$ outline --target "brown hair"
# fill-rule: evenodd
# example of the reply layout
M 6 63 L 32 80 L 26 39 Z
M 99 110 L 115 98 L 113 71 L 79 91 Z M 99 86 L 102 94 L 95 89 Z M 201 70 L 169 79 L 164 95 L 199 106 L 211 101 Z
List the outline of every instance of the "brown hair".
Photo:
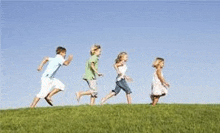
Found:
M 115 60 L 115 63 L 119 63 L 120 62 L 122 57 L 125 55 L 127 55 L 127 53 L 125 52 L 120 52 Z
M 152 67 L 157 67 L 160 63 L 164 61 L 164 59 L 159 57 L 157 57 L 153 63 Z
M 95 44 L 91 47 L 90 51 L 90 55 L 94 55 L 95 51 L 102 48 L 100 47 L 102 46 Z
M 66 52 L 66 49 L 63 47 L 59 46 L 58 48 L 57 46 L 56 53 L 56 54 L 60 54 L 62 52 Z

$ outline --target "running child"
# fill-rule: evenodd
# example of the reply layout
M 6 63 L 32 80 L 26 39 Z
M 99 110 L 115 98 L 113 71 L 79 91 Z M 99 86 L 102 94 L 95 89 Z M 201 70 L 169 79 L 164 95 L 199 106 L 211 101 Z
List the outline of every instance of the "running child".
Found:
M 97 88 L 97 77 L 99 76 L 103 76 L 103 74 L 99 73 L 98 70 L 98 66 L 99 58 L 101 54 L 101 46 L 99 45 L 93 45 L 90 50 L 90 55 L 91 55 L 90 59 L 86 62 L 86 65 L 85 74 L 83 78 L 88 84 L 90 89 L 86 91 L 81 91 L 76 93 L 76 97 L 78 102 L 79 102 L 81 97 L 85 95 L 90 95 L 90 105 L 94 105 L 95 103 L 95 98 L 97 98 L 97 93 L 98 95 Z
M 168 92 L 167 89 L 170 85 L 166 82 L 163 76 L 162 70 L 164 66 L 164 59 L 158 57 L 153 63 L 153 68 L 154 66 L 155 70 L 153 77 L 153 81 L 151 91 L 152 91 L 151 94 L 152 106 L 155 106 L 159 100 L 159 99 L 161 96 L 165 96 Z
M 128 59 L 128 54 L 125 52 L 121 52 L 117 57 L 117 59 L 115 61 L 114 67 L 118 75 L 117 74 L 116 81 L 116 85 L 115 89 L 110 92 L 106 97 L 102 98 L 101 102 L 101 106 L 102 105 L 110 98 L 117 95 L 120 91 L 121 89 L 126 92 L 127 103 L 130 104 L 131 104 L 131 96 L 130 94 L 132 93 L 131 90 L 128 85 L 126 81 L 130 81 L 129 82 L 133 81 L 129 76 L 125 75 L 126 71 L 127 71 L 127 67 L 126 63 Z
M 63 47 L 57 47 L 56 51 L 56 55 L 57 54 L 55 58 L 45 57 L 41 63 L 40 64 L 37 70 L 40 71 L 41 71 L 44 65 L 49 61 L 49 63 L 46 69 L 41 78 L 41 89 L 34 99 L 30 107 L 33 108 L 34 108 L 41 98 L 45 98 L 46 101 L 52 106 L 53 106 L 51 98 L 53 95 L 61 91 L 63 91 L 65 86 L 64 85 L 62 82 L 55 78 L 54 77 L 59 68 L 63 65 L 68 66 L 73 58 L 73 55 L 69 55 L 67 60 L 64 59 L 66 55 L 66 49 Z M 50 90 L 53 88 L 54 88 L 52 91 Z

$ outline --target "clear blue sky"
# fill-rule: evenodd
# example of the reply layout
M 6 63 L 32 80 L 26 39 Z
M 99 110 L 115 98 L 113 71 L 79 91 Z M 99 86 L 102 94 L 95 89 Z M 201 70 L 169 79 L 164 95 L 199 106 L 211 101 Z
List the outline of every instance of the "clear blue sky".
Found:
M 124 51 L 128 52 L 129 57 L 127 74 L 134 79 L 134 83 L 129 83 L 131 90 L 133 91 L 132 98 L 133 103 L 151 103 L 149 98 L 152 76 L 154 70 L 151 66 L 155 57 L 161 57 L 165 58 L 165 67 L 163 71 L 166 80 L 170 83 L 171 87 L 168 95 L 160 100 L 160 103 L 220 103 L 219 83 L 220 67 L 220 16 L 220 2 L 201 2 L 197 1 L 193 2 L 131 2 L 75 2 L 71 1 L 25 2 L 11 2 L 1 1 L 1 41 L 1 96 L 0 109 L 29 107 L 34 97 L 40 90 L 40 79 L 43 72 L 37 72 L 37 68 L 44 56 L 54 57 L 56 46 L 63 46 L 67 48 L 67 54 L 74 54 L 74 59 L 70 66 L 60 68 L 56 76 L 60 80 L 66 85 L 65 91 L 57 94 L 53 97 L 54 105 L 77 105 L 75 98 L 75 91 L 88 89 L 87 83 L 81 79 L 85 71 L 85 64 L 90 55 L 89 54 L 90 46 L 95 43 L 101 44 L 103 52 L 100 58 L 99 71 L 105 74 L 105 77 L 98 79 L 99 96 L 97 102 L 114 88 L 116 73 L 113 67 L 114 60 L 119 52 Z M 121 103 L 126 103 L 125 93 L 122 90 L 119 95 L 106 102 L 110 104 Z M 89 103 L 89 97 L 82 97 L 81 104 L 85 104 Z M 49 106 L 43 99 L 38 104 L 38 106 Z

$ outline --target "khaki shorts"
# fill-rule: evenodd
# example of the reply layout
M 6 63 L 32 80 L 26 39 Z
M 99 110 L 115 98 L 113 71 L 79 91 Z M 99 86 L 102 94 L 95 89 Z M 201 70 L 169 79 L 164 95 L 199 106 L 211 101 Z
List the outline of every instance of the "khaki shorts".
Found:
M 97 81 L 95 80 L 89 80 L 85 79 L 85 80 L 88 84 L 91 92 L 92 92 L 92 95 L 90 96 L 97 98 L 97 93 L 98 95 L 97 88 Z

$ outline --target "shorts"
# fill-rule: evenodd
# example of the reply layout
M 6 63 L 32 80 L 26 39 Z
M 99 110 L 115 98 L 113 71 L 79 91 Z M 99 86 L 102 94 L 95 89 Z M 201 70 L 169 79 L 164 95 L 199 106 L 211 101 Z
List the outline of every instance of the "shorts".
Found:
M 120 91 L 122 89 L 127 93 L 125 94 L 129 94 L 132 93 L 126 81 L 124 80 L 126 79 L 121 79 L 120 81 L 116 81 L 116 85 L 115 90 L 112 90 L 113 93 L 114 91 L 116 96 Z
M 41 98 L 45 98 L 49 93 L 52 88 L 56 88 L 61 90 L 63 91 L 65 87 L 65 86 L 62 82 L 55 78 L 51 78 L 43 77 L 41 79 L 41 88 L 40 92 L 36 95 L 36 97 Z
M 92 95 L 90 96 L 97 98 L 97 93 L 98 95 L 97 88 L 97 81 L 95 80 L 91 80 L 83 79 L 88 83 L 91 93 L 92 91 Z

